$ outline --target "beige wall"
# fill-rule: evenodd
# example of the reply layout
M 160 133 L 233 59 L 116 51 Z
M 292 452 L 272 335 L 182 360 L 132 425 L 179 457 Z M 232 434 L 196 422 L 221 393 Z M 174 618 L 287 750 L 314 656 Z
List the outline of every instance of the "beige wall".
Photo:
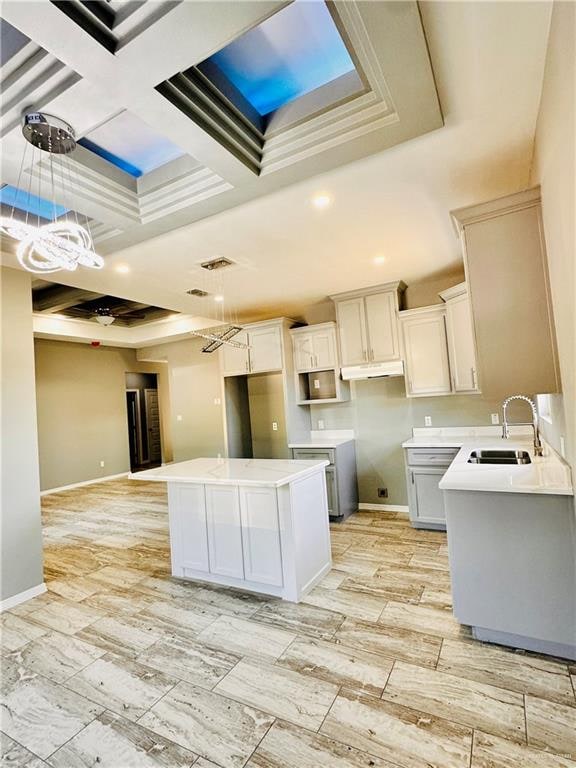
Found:
M 169 408 L 166 370 L 164 366 L 138 363 L 135 350 L 101 346 L 96 349 L 86 344 L 42 340 L 36 340 L 35 345 L 38 427 L 41 486 L 43 490 L 130 471 L 126 403 L 126 372 L 149 372 L 158 374 L 159 396 L 161 407 L 162 445 L 163 457 L 171 459 L 170 433 L 165 420 Z
M 167 373 L 171 407 L 170 424 L 174 460 L 179 461 L 202 456 L 215 456 L 224 452 L 223 406 L 215 401 L 223 398 L 217 353 L 205 354 L 200 351 L 205 342 L 200 339 L 192 339 L 184 341 L 144 348 L 138 351 L 138 360 L 166 361 L 167 365 Z
M 565 424 L 564 428 L 559 399 L 555 398 L 553 404 L 557 417 L 554 425 L 545 425 L 547 436 L 558 446 L 561 431 L 565 430 L 566 454 L 573 467 L 573 475 L 576 479 L 576 323 L 574 306 L 576 299 L 576 181 L 575 166 L 576 106 L 575 102 L 576 84 L 576 5 L 572 2 L 555 2 L 553 6 L 549 42 L 540 109 L 537 124 L 533 169 L 531 182 L 541 184 L 543 216 L 562 383 Z
M 0 310 L 2 390 L 1 399 L 1 558 L 0 601 L 43 584 L 42 544 L 37 436 L 30 274 L 2 267 L 0 271 Z
M 281 373 L 253 375 L 248 377 L 248 392 L 253 454 L 254 458 L 290 458 L 290 452 L 287 446 L 288 442 L 285 417 L 283 377 Z M 279 426 L 275 432 L 271 426 L 274 421 Z

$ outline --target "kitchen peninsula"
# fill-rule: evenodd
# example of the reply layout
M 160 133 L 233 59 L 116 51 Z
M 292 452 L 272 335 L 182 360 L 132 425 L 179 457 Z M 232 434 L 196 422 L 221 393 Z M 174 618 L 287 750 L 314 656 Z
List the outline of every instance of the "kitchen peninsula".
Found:
M 297 603 L 331 569 L 331 556 L 325 472 L 328 461 L 198 458 L 132 474 L 132 480 L 167 482 L 172 573 L 175 577 L 215 583 L 271 595 Z

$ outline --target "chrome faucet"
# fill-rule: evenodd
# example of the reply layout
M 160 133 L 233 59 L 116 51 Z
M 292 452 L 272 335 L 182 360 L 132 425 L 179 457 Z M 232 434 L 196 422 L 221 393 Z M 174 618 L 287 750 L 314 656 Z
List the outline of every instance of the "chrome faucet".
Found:
M 502 407 L 502 416 L 503 418 L 502 433 L 503 438 L 507 439 L 510 437 L 509 430 L 509 426 L 532 426 L 534 433 L 534 456 L 543 456 L 543 448 L 540 437 L 539 431 L 537 410 L 534 402 L 528 397 L 521 395 L 513 395 L 504 400 Z M 530 405 L 532 413 L 532 422 L 516 423 L 510 425 L 507 420 L 507 407 L 512 400 L 520 400 L 525 401 Z

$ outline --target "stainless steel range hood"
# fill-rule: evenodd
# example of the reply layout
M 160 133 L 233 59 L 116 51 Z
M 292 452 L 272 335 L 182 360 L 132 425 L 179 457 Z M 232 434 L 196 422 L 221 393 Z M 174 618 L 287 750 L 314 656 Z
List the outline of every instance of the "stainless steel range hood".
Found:
M 404 368 L 402 360 L 394 362 L 380 363 L 369 363 L 353 366 L 343 367 L 341 370 L 342 380 L 359 380 L 373 378 L 396 376 L 404 376 Z

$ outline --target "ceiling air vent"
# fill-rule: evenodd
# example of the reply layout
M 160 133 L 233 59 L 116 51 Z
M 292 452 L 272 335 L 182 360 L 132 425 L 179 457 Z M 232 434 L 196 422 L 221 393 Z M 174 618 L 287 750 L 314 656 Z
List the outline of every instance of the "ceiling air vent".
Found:
M 205 297 L 209 295 L 209 293 L 208 292 L 198 288 L 195 288 L 188 290 L 185 292 L 189 295 L 197 297 Z
M 214 259 L 206 262 L 201 263 L 200 266 L 204 269 L 211 271 L 224 268 L 232 265 L 235 263 L 230 260 L 224 257 L 218 257 Z

